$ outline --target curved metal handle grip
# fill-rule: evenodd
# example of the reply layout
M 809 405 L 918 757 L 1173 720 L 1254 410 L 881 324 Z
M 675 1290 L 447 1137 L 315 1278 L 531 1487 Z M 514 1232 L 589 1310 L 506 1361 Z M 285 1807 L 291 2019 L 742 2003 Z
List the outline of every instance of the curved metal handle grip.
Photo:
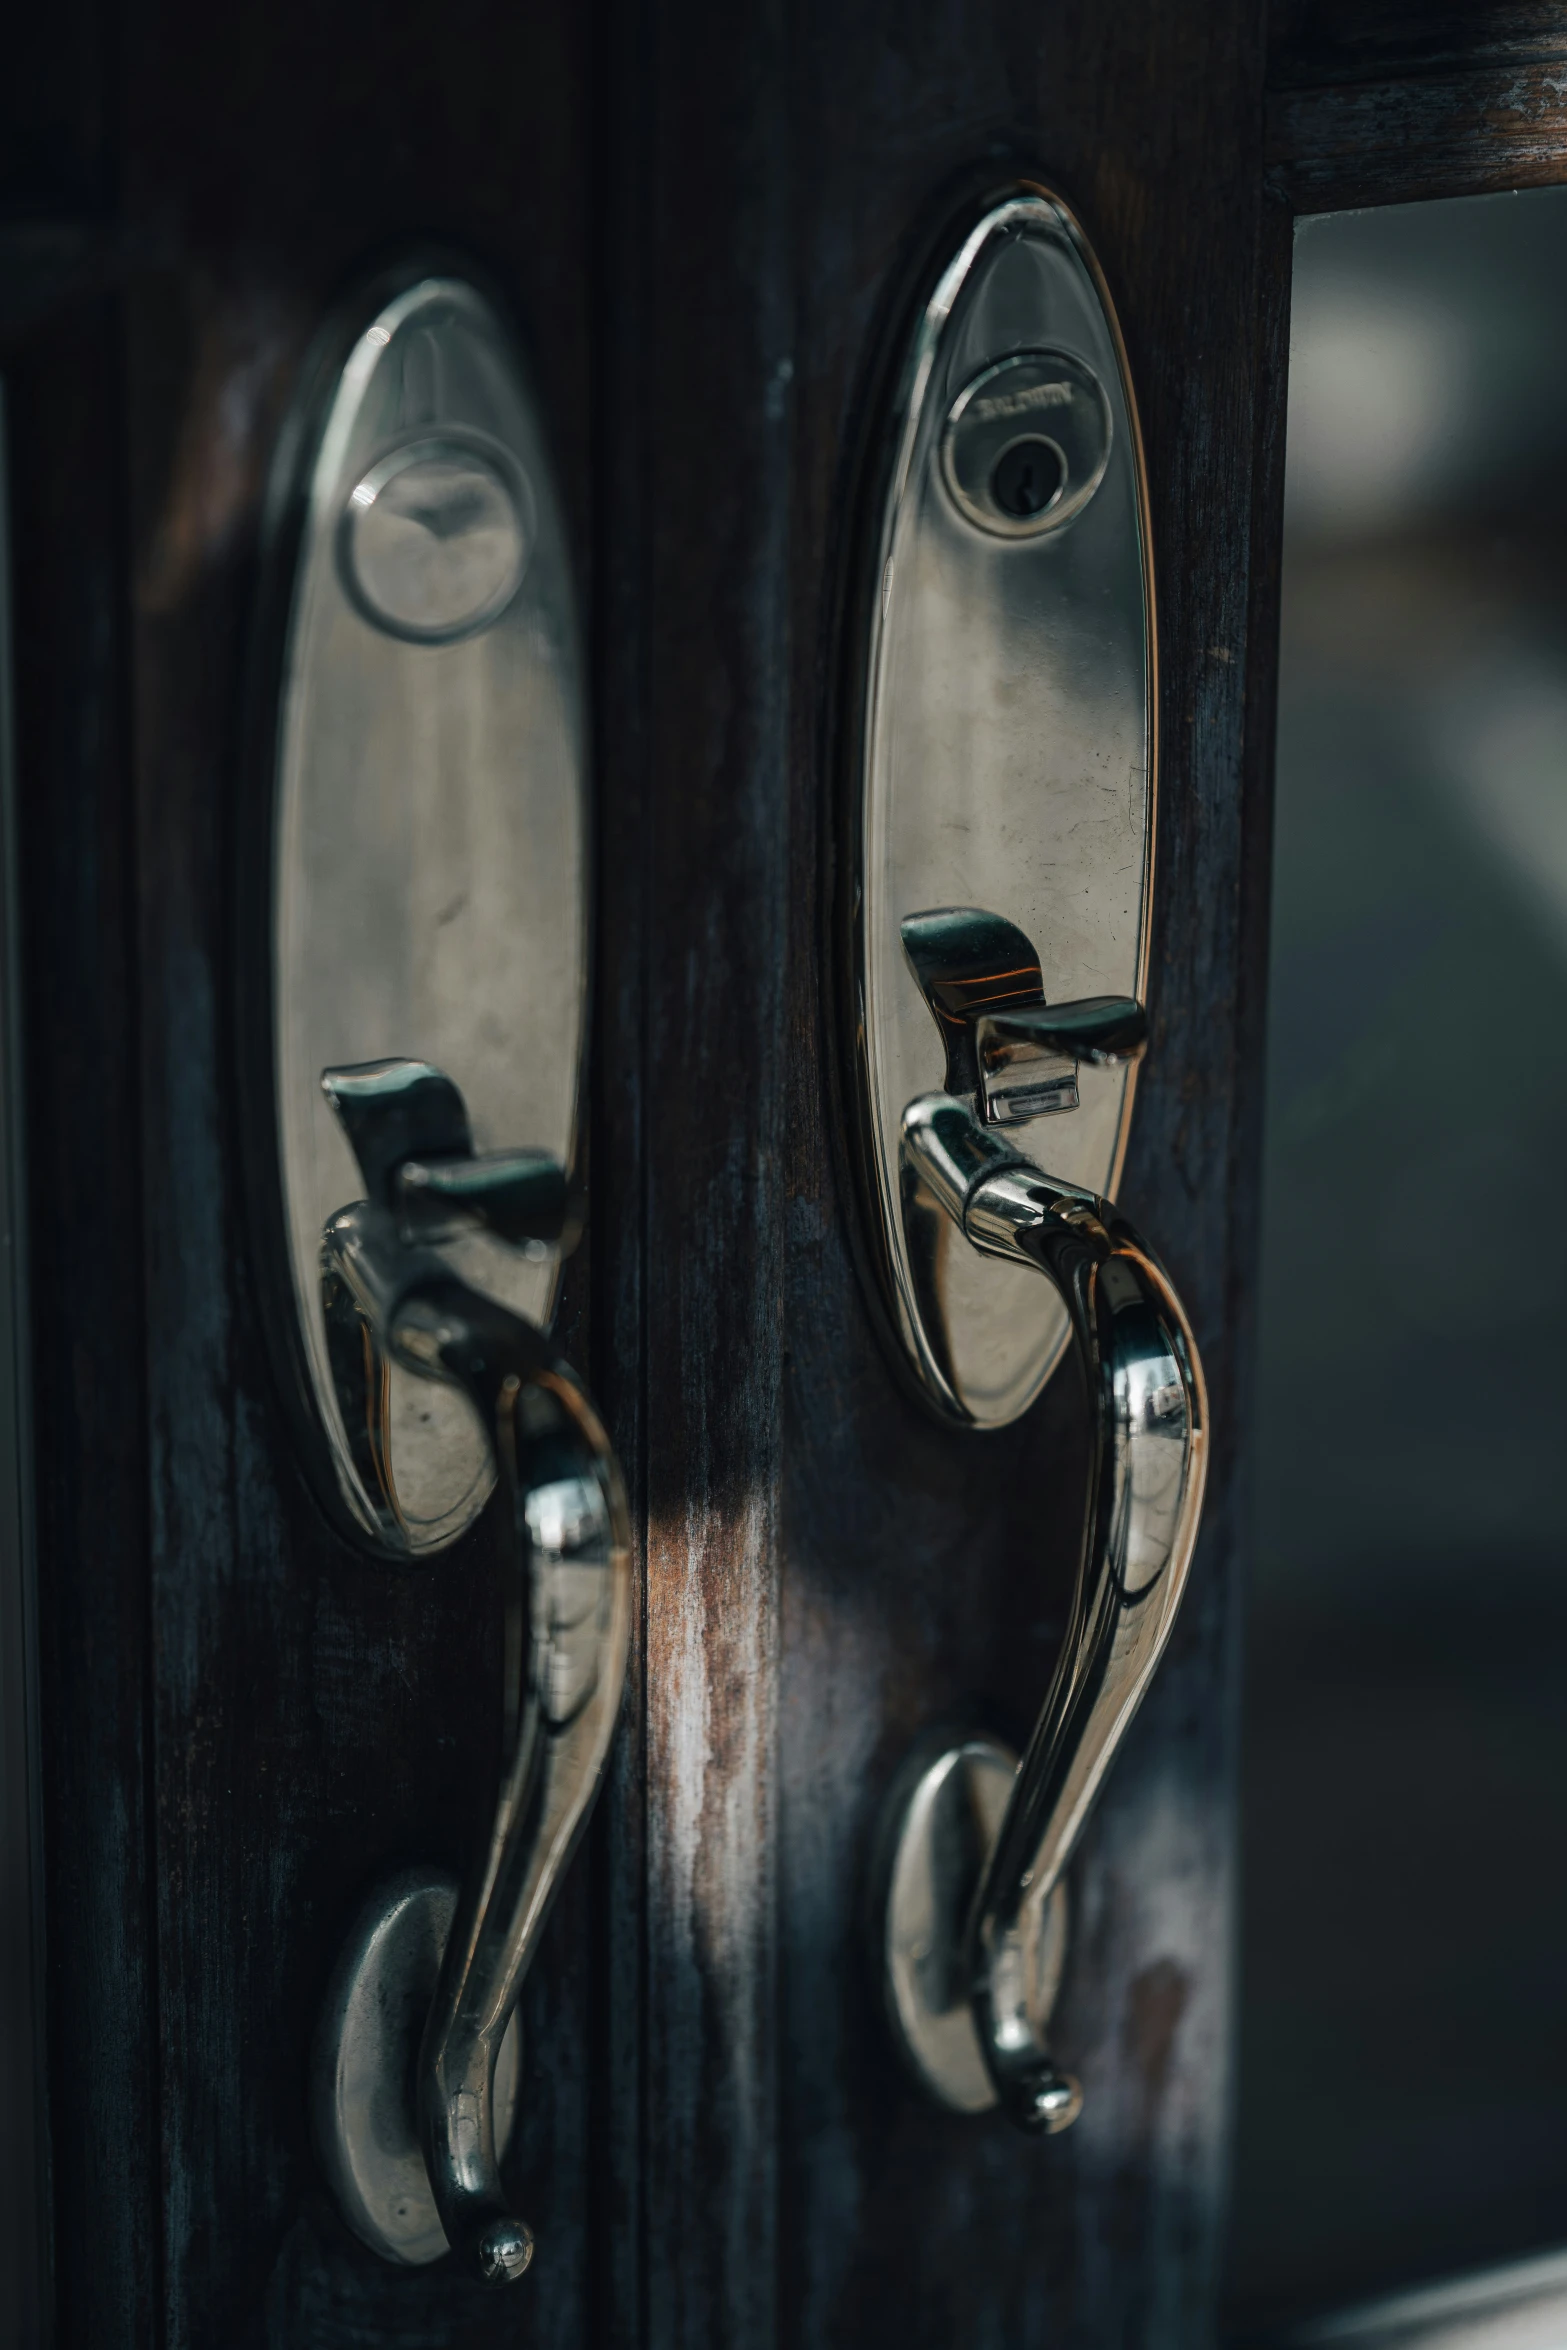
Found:
M 1185 1585 L 1200 1517 L 1206 1467 L 1207 1407 L 1199 1356 L 1181 1303 L 1156 1257 L 1114 1205 L 1057 1183 L 982 1127 L 968 1105 L 938 1094 L 911 1103 L 903 1129 L 908 1156 L 975 1246 L 1044 1272 L 1067 1306 L 1094 1423 L 1081 1556 L 1066 1641 L 977 1895 L 970 1931 L 970 1962 L 982 2046 L 1003 2105 L 1025 2127 L 1061 2127 L 1076 2114 L 1076 2089 L 1057 2073 L 1029 2007 L 1042 1910 L 1066 1866 L 1117 1747 L 1159 1661 Z
M 1081 2101 L 1077 2084 L 1056 2070 L 1032 1996 L 1048 1907 L 1119 1744 L 1158 1664 L 1185 1586 L 1199 1524 L 1207 1464 L 1207 1402 L 1198 1350 L 1180 1300 L 1158 1259 L 1115 1205 L 1050 1177 L 982 1118 L 1005 1122 L 1010 1104 L 1043 1066 L 1059 1088 L 1058 1059 L 1135 1057 L 1146 1033 L 1139 1006 L 1111 1000 L 1046 1008 L 1031 947 L 1012 927 L 964 908 L 910 919 L 904 942 L 948 1044 L 948 1078 L 973 1087 L 919 1097 L 903 1117 L 904 1163 L 977 1249 L 1039 1271 L 1054 1283 L 1066 1307 L 1092 1415 L 1091 1459 L 1078 1575 L 1063 1650 L 975 1895 L 964 1941 L 974 2012 L 985 2063 L 1004 2109 L 1024 2128 L 1058 2130 L 1074 2120 Z
M 458 1280 L 442 1257 L 408 1238 L 407 1193 L 429 1190 L 419 1134 L 400 1133 L 393 1153 L 360 1147 L 365 1092 L 376 1084 L 403 1117 L 412 1091 L 437 1075 L 414 1064 L 382 1064 L 364 1071 L 330 1072 L 323 1081 L 336 1103 L 351 1090 L 356 1114 L 344 1119 L 369 1184 L 383 1195 L 339 1212 L 322 1239 L 329 1322 L 344 1340 L 334 1354 L 354 1392 L 344 1397 L 345 1417 L 376 1421 L 386 1359 L 460 1387 L 471 1399 L 492 1444 L 504 1527 L 505 1764 L 488 1846 L 459 1899 L 417 2065 L 420 2132 L 431 2186 L 448 2242 L 492 2282 L 519 2278 L 532 2259 L 531 2231 L 507 2209 L 499 2178 L 494 2117 L 495 2062 L 551 1905 L 592 1808 L 616 1724 L 630 1634 L 630 1547 L 624 1486 L 606 1434 L 580 1385 L 531 1323 Z M 506 1214 L 516 1221 L 521 1153 L 493 1162 Z M 559 1232 L 565 1190 L 541 1184 L 529 1174 Z M 446 1187 L 464 1192 L 467 1213 L 485 1188 L 478 1179 Z

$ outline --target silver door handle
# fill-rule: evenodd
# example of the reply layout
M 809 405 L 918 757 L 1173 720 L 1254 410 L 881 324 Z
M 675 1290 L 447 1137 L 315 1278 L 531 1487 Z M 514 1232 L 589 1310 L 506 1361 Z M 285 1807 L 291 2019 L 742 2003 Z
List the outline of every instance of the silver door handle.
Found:
M 996 2100 L 1021 2127 L 1054 2132 L 1076 2119 L 1082 2093 L 1054 2064 L 1046 2032 L 1060 1961 L 1059 1885 L 1095 1797 L 1162 1653 L 1185 1585 L 1199 1522 L 1206 1468 L 1207 1406 L 1199 1355 L 1181 1302 L 1157 1258 L 1114 1204 L 1053 1178 L 1004 1138 L 1004 1123 L 1076 1105 L 1076 1064 L 1139 1057 L 1147 1034 L 1141 1007 L 1125 998 L 1046 1006 L 1033 947 L 1013 924 L 971 909 L 941 909 L 903 922 L 904 950 L 947 1045 L 947 1089 L 910 1102 L 902 1125 L 905 1181 L 943 1211 L 976 1249 L 1046 1275 L 1064 1301 L 1094 1420 L 1081 1556 L 1065 1642 L 1028 1749 L 1008 1788 L 990 1849 L 977 1870 L 941 1864 L 934 1855 L 960 1809 L 996 1815 L 1004 1780 L 977 1741 L 924 1758 L 901 1793 L 891 1846 L 885 1953 L 891 2009 L 918 2070 L 946 2101 L 969 2108 Z M 958 2008 L 966 2003 L 992 2094 L 978 2087 Z
M 602 1776 L 621 1697 L 630 1621 L 628 1520 L 621 1474 L 600 1422 L 578 1382 L 538 1328 L 461 1281 L 433 1245 L 476 1225 L 513 1241 L 570 1241 L 572 1217 L 564 1171 L 537 1151 L 475 1155 L 459 1090 L 427 1064 L 393 1060 L 326 1072 L 321 1080 L 358 1159 L 368 1196 L 331 1218 L 322 1240 L 323 1306 L 339 1402 L 361 1475 L 390 1511 L 397 1506 L 383 1435 L 389 1364 L 457 1386 L 475 1407 L 493 1454 L 507 1552 L 503 1601 L 505 1736 L 502 1782 L 486 1849 L 459 1896 L 417 2060 L 418 2133 L 444 2239 L 492 2282 L 520 2277 L 533 2255 L 531 2231 L 507 2209 L 497 2166 L 496 2072 L 503 2042 L 554 1896 L 587 1820 Z M 354 1964 L 328 2006 L 336 2028 L 319 2061 L 318 2126 L 343 2205 L 358 2228 L 393 2258 L 428 2257 L 408 2248 L 395 2180 L 381 2193 L 367 2177 L 378 2157 L 338 2090 L 344 2043 L 366 2014 L 365 1968 L 387 1970 L 388 1937 L 356 1936 Z M 388 1912 L 404 1915 L 407 1895 L 400 1888 Z

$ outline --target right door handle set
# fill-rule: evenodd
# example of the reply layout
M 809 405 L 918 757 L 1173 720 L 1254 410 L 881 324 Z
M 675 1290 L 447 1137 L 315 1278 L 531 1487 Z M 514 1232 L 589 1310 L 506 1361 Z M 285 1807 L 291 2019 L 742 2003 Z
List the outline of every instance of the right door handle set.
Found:
M 997 1743 L 966 1738 L 921 1758 L 896 1803 L 882 1951 L 891 2014 L 919 2074 L 943 2101 L 968 2111 L 996 2102 L 1022 2128 L 1050 2133 L 1068 2127 L 1081 2107 L 1080 2087 L 1054 2064 L 1046 2034 L 1063 1955 L 1062 1877 L 1096 1794 L 1161 1655 L 1184 1588 L 1201 1514 L 1208 1414 L 1199 1357 L 1183 1307 L 1159 1261 L 1115 1205 L 1049 1175 L 992 1123 L 1036 1088 L 1050 1088 L 1053 1109 L 1075 1102 L 1078 1065 L 1113 1066 L 1142 1056 L 1147 1024 L 1136 1000 L 1104 998 L 1047 1006 L 1031 944 L 1011 923 L 972 909 L 945 909 L 911 916 L 902 926 L 905 952 L 946 1044 L 947 1088 L 911 1100 L 902 1119 L 905 1172 L 975 1250 L 1049 1280 L 1066 1311 L 1093 1425 L 1080 1557 L 1062 1652 L 1021 1765 Z M 964 1827 L 989 1815 L 990 1848 Z
M 409 1868 L 373 1892 L 346 1943 L 323 2013 L 315 2067 L 316 2138 L 346 2219 L 383 2258 L 417 2265 L 453 2249 L 495 2282 L 522 2275 L 533 2246 L 499 2179 L 518 2088 L 517 1995 L 605 1769 L 631 1622 L 629 1542 L 620 1473 L 592 1405 L 546 1335 L 567 1250 L 587 1019 L 589 868 L 582 669 L 564 529 L 527 371 L 489 299 L 457 272 L 390 280 L 360 320 L 279 511 L 295 517 L 263 871 L 270 1102 L 257 1230 L 273 1337 L 302 1454 L 340 1535 L 381 1558 L 441 1562 L 498 1490 L 504 1761 L 490 1832 L 462 1890 L 443 1869 Z M 1207 1406 L 1192 1329 L 1161 1263 L 1112 1202 L 1144 1040 L 1155 790 L 1153 604 L 1141 446 L 1114 310 L 1079 228 L 1057 198 L 1019 182 L 972 214 L 916 310 L 863 539 L 859 626 L 852 629 L 838 963 L 853 1161 L 887 1339 L 915 1394 L 946 1423 L 980 1432 L 1018 1419 L 1069 1350 L 1081 1368 L 1093 1425 L 1079 1561 L 1063 1647 L 1023 1760 L 983 1735 L 921 1744 L 892 1796 L 877 1948 L 893 2027 L 918 2078 L 943 2103 L 1051 2132 L 1073 2120 L 1081 2095 L 1052 2059 L 1048 2028 L 1068 1935 L 1062 1872 L 1169 1633 L 1193 1554 L 1206 1468 Z M 1054 1144 L 1036 1157 L 1013 1138 L 1049 1116 Z
M 1018 1420 L 1069 1350 L 1080 1365 L 1092 1422 L 1079 1561 L 1062 1650 L 1022 1762 L 993 1737 L 929 1737 L 917 1745 L 886 1809 L 876 1955 L 893 2030 L 919 2081 L 950 2108 L 1001 2108 L 1026 2130 L 1062 2130 L 1079 2112 L 1080 2089 L 1053 2061 L 1048 2028 L 1067 1948 L 1065 1866 L 1165 1644 L 1192 1563 L 1209 1443 L 1202 1371 L 1188 1319 L 1160 1261 L 1112 1201 L 1126 1145 L 1135 1066 L 1144 1051 L 1157 769 L 1154 601 L 1143 451 L 1124 351 L 1107 287 L 1077 222 L 1048 190 L 1020 182 L 970 213 L 915 306 L 862 531 L 858 634 L 848 648 L 838 931 L 840 1034 L 856 1184 L 889 1345 L 920 1401 L 940 1419 L 980 1433 Z

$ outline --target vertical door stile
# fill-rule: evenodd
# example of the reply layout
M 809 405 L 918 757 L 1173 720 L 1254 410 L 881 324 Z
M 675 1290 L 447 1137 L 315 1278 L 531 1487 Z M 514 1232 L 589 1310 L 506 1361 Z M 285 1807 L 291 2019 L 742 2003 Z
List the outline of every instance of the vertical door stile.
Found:
M 794 883 L 787 821 L 790 712 L 788 646 L 791 332 L 783 7 L 712 17 L 680 7 L 657 14 L 650 84 L 655 123 L 650 348 L 653 494 L 647 604 L 657 643 L 649 674 L 649 1163 L 646 1728 L 648 1913 L 645 2185 L 648 2350 L 767 2350 L 777 2328 L 776 1794 L 780 1316 L 786 1209 L 783 1184 L 786 905 Z
M 122 314 L 107 295 L 52 319 L 19 360 L 8 382 L 15 578 L 18 810 L 26 1077 L 39 1631 L 55 2321 L 62 2342 L 91 2341 L 109 2350 L 161 2350 L 155 1843 L 151 1815 L 145 1295 L 134 793 L 128 721 Z M 61 2260 L 62 2218 L 92 2212 L 95 2256 Z
M 35 1538 L 21 999 L 20 878 L 18 871 L 9 452 L 4 385 L 0 382 L 0 2078 L 5 2107 L 0 2122 L 0 2316 L 20 2341 L 42 2335 L 48 2324 L 46 2195 L 47 2139 L 42 2073 L 44 1960 Z
M 601 460 L 593 475 L 591 560 L 583 600 L 590 631 L 592 785 L 600 815 L 593 846 L 595 955 L 587 1114 L 588 1175 L 594 1207 L 594 1379 L 625 1474 L 632 1526 L 632 1621 L 620 1734 L 612 1751 L 596 1834 L 594 1882 L 603 2039 L 593 2084 L 601 2238 L 590 2339 L 595 2350 L 645 2340 L 648 2134 L 647 2066 L 649 1801 L 647 1672 L 650 1197 L 652 903 L 645 884 L 654 833 L 652 801 L 651 618 L 656 433 L 647 383 L 653 324 L 651 184 L 656 131 L 647 99 L 655 34 L 646 0 L 601 0 L 595 36 L 607 61 L 595 127 L 594 297 L 590 326 L 593 431 Z

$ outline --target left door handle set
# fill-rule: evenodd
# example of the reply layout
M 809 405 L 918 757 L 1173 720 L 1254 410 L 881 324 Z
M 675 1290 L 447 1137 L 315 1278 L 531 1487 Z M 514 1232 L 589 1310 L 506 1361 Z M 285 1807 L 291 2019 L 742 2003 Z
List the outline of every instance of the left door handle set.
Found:
M 518 1997 L 601 1781 L 622 1693 L 630 1616 L 628 1520 L 621 1476 L 596 1410 L 550 1336 L 562 1264 L 580 1229 L 573 1192 L 588 1029 L 590 859 L 584 670 L 567 532 L 528 366 L 495 301 L 464 269 L 423 264 L 378 280 L 344 328 L 277 486 L 277 720 L 262 837 L 249 842 L 239 905 L 266 909 L 244 967 L 272 972 L 245 1103 L 271 1103 L 268 1125 L 252 1136 L 261 1296 L 300 1453 L 322 1506 L 348 1544 L 388 1565 L 493 1560 L 492 1643 L 476 1704 L 499 1689 L 500 1775 L 462 1882 L 437 1865 L 408 1866 L 369 1894 L 340 1954 L 319 2022 L 310 2087 L 317 2145 L 344 2218 L 386 2260 L 423 2265 L 449 2250 L 496 2283 L 525 2272 L 533 2243 L 499 2176 L 519 2099 Z M 366 1840 L 401 1856 L 409 1829 L 395 1813 L 365 1822 Z M 373 1618 L 361 1627 L 367 1659 L 388 1662 Z M 488 1511 L 489 1533 L 452 1552 Z
M 478 1225 L 516 1243 L 571 1238 L 566 1172 L 544 1152 L 475 1154 L 459 1090 L 430 1065 L 397 1060 L 325 1072 L 321 1081 L 357 1155 L 369 1195 L 329 1219 L 321 1246 L 323 1303 L 345 1425 L 362 1433 L 366 1464 L 392 1513 L 398 1504 L 381 1437 L 391 1364 L 458 1389 L 473 1407 L 490 1445 L 498 1491 L 502 1561 L 497 1626 L 504 1648 L 504 1746 L 501 1782 L 488 1842 L 458 1899 L 415 2065 L 417 2134 L 440 2227 L 433 2232 L 413 2181 L 422 2242 L 442 2237 L 492 2282 L 519 2278 L 533 2257 L 530 2229 L 507 2209 L 498 2170 L 497 2075 L 505 2039 L 540 1933 L 597 1793 L 619 1709 L 630 1625 L 628 1516 L 619 1468 L 591 1402 L 542 1331 L 456 1276 L 436 1245 Z M 366 2015 L 429 1923 L 399 1886 L 355 1938 L 328 2006 L 315 2085 L 318 2134 L 345 2208 L 378 2247 L 408 2257 L 409 2142 L 413 2116 L 403 2121 L 390 2167 L 358 2099 Z M 394 2212 L 393 2241 L 386 2240 L 383 2206 Z M 395 2063 L 381 2101 L 395 2101 Z

